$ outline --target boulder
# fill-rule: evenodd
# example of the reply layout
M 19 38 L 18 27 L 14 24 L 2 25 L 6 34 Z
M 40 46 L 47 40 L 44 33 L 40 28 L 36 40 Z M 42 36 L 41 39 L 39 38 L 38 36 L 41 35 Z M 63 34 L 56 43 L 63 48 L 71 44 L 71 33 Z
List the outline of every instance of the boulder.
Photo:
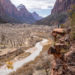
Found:
M 56 43 L 55 46 L 55 48 L 57 52 L 62 54 L 67 52 L 68 50 L 68 46 L 66 44 L 60 43 Z
M 54 29 L 52 33 L 54 34 L 54 33 L 58 34 L 63 35 L 67 32 L 65 32 L 65 29 L 61 28 L 57 28 L 55 29 Z
M 48 51 L 48 54 L 55 54 L 56 53 L 56 49 L 54 47 L 50 47 Z

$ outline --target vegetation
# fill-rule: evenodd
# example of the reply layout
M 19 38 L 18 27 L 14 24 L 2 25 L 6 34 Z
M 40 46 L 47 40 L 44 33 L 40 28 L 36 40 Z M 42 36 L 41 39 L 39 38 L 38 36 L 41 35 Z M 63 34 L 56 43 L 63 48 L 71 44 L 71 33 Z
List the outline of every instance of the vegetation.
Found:
M 47 50 L 43 50 L 45 51 L 41 52 L 40 56 L 38 56 L 35 60 L 30 62 L 26 64 L 22 67 L 20 68 L 15 72 L 10 73 L 9 75 L 50 75 L 50 69 L 51 65 L 50 61 L 52 61 L 53 57 L 53 56 L 49 55 L 51 56 L 48 56 L 47 51 Z
M 65 28 L 70 27 L 71 27 L 71 31 L 72 29 L 71 34 L 71 39 L 74 40 L 75 40 L 75 5 L 73 5 L 72 4 L 71 9 L 68 10 L 68 17 L 66 21 L 64 22 L 66 23 L 61 24 L 61 27 L 67 27 Z
M 15 48 L 22 47 L 26 47 L 26 48 L 34 46 L 37 41 L 38 43 L 41 39 L 42 38 L 46 38 L 50 37 L 50 33 L 51 29 L 49 26 L 43 26 L 45 27 L 42 26 L 38 27 L 37 25 L 33 25 L 23 24 L 17 24 L 19 25 L 15 24 L 0 24 L 0 49 L 3 45 L 7 48 Z
M 49 25 L 53 25 L 60 24 L 64 23 L 66 19 L 68 16 L 67 12 L 61 12 L 63 13 L 58 13 L 52 14 L 49 16 L 35 23 L 42 25 L 40 24 Z

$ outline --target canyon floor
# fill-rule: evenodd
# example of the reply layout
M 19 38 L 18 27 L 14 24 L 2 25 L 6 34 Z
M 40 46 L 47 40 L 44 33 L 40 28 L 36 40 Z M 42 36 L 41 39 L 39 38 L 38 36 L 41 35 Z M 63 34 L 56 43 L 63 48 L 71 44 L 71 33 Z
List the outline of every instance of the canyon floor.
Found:
M 52 63 L 50 62 L 54 60 L 54 58 L 52 55 L 48 55 L 48 50 L 53 39 L 51 35 L 52 30 L 57 27 L 55 26 L 49 26 L 37 25 L 21 24 L 12 24 L 6 23 L 8 24 L 0 24 L 0 74 L 4 75 L 8 75 L 8 74 L 9 71 L 9 75 L 50 75 L 51 71 Z M 73 74 L 69 73 L 67 74 L 70 75 L 74 75 L 75 73 L 75 69 L 74 64 L 70 64 L 69 63 L 73 63 L 75 62 L 74 58 L 75 56 L 74 52 L 75 54 L 75 43 L 73 40 L 69 53 L 70 53 L 72 54 L 68 56 L 67 60 L 69 65 L 68 66 L 70 70 Z M 5 67 L 10 60 L 15 66 L 13 66 L 18 68 L 19 69 L 13 70 L 15 69 L 5 69 Z M 48 40 L 49 42 L 45 42 L 44 44 L 43 39 L 46 39 L 46 41 Z M 17 63 L 21 63 L 19 68 L 16 66 L 19 64 Z M 36 60 L 33 60 L 34 56 L 36 56 L 35 59 Z M 24 61 L 28 63 L 23 64 L 25 63 L 22 61 Z M 39 49 L 40 51 L 38 55 L 38 53 Z M 30 60 L 31 57 L 31 62 Z M 26 61 L 30 61 L 28 62 Z M 5 71 L 7 70 L 7 72 Z M 7 74 L 5 74 L 6 72 Z
M 39 25 L 40 26 L 36 25 L 22 24 L 12 24 L 6 23 L 8 24 L 0 24 L 0 67 L 1 67 L 6 64 L 6 62 L 12 61 L 10 62 L 15 62 L 19 60 L 19 61 L 27 57 L 31 54 L 37 49 L 33 48 L 37 42 L 39 42 L 43 40 L 44 39 L 50 40 L 52 38 L 50 34 L 51 34 L 51 31 L 57 26 L 53 26 L 49 27 L 51 26 L 47 26 Z M 36 65 L 33 63 L 34 65 L 33 66 L 37 66 L 37 68 L 40 68 L 40 62 L 43 60 L 41 60 L 36 64 L 38 65 Z M 41 58 L 40 57 L 41 54 L 36 58 L 36 60 Z M 47 51 L 44 51 L 44 50 L 43 48 L 44 53 L 43 51 L 42 53 L 47 54 Z M 26 73 L 22 72 L 25 71 L 23 70 L 21 73 L 23 74 L 22 75 Z M 27 72 L 27 74 L 25 75 L 30 75 L 29 73 L 31 72 Z M 32 61 L 30 62 L 27 64 L 32 63 Z M 17 74 L 17 75 L 21 75 L 22 74 Z M 31 47 L 32 49 L 30 52 Z M 34 62 L 36 62 L 35 60 Z M 47 56 L 46 57 L 47 59 Z

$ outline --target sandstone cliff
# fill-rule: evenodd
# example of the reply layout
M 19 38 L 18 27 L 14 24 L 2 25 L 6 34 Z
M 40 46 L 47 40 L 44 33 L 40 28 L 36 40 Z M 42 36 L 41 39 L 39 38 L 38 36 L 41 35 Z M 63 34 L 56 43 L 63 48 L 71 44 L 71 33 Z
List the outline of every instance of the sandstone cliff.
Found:
M 31 13 L 26 9 L 24 5 L 22 5 L 22 4 L 17 7 L 17 8 L 12 4 L 10 0 L 0 0 L 0 22 L 4 22 L 17 23 L 30 23 L 30 24 L 35 22 L 36 20 L 32 14 L 33 13 Z
M 20 4 L 17 8 L 19 13 L 20 19 L 23 21 L 21 22 L 29 23 L 33 23 L 37 20 L 33 17 L 32 13 L 29 12 L 23 4 Z
M 51 15 L 50 15 L 47 17 L 41 20 L 36 22 L 36 24 L 42 25 L 40 24 L 47 25 L 55 25 L 64 23 L 68 17 L 68 13 L 67 10 L 72 9 L 72 5 L 75 5 L 75 0 L 56 0 L 56 2 L 53 9 L 52 10 Z
M 35 12 L 32 13 L 32 14 L 35 19 L 37 20 L 41 20 L 43 18 L 40 16 Z
M 74 4 L 75 4 L 75 0 L 56 0 L 55 6 L 54 7 L 52 11 L 52 15 L 54 13 L 59 13 L 64 11 L 68 11 L 66 10 L 71 9 L 71 5 Z
M 0 18 L 7 22 L 18 22 L 18 20 L 21 21 L 18 19 L 16 18 L 18 18 L 18 14 L 19 14 L 17 10 L 13 4 L 8 0 L 0 0 Z

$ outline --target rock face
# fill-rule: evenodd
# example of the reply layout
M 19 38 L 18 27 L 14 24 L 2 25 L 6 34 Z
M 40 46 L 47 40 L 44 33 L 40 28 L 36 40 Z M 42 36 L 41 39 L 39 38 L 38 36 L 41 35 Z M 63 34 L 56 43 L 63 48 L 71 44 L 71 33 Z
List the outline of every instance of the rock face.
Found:
M 12 4 L 10 0 L 0 0 L 0 22 L 9 22 L 14 23 L 12 22 L 17 23 L 33 23 L 38 19 L 35 19 L 33 15 L 31 14 L 33 13 L 31 13 L 26 9 L 24 5 L 22 5 L 22 4 L 17 7 L 17 8 Z M 37 15 L 37 17 L 38 17 L 38 16 Z
M 40 16 L 35 12 L 32 13 L 32 14 L 35 19 L 37 20 L 41 20 L 43 18 Z
M 71 50 L 71 46 L 72 48 L 71 43 L 69 36 L 70 38 L 70 32 L 68 32 L 69 29 L 66 30 L 66 32 L 65 29 L 61 28 L 58 29 L 54 29 L 52 32 L 52 34 L 55 33 L 56 35 L 55 37 L 55 35 L 51 35 L 55 38 L 54 39 L 56 38 L 56 40 L 54 40 L 54 45 L 52 45 L 52 48 L 51 46 L 48 52 L 48 54 L 52 54 L 54 57 L 54 63 L 53 61 L 52 66 L 51 75 L 74 75 L 75 73 L 75 69 L 74 71 L 75 68 L 72 68 L 75 66 L 73 66 L 73 67 L 69 65 L 70 64 L 74 65 L 75 62 L 74 63 L 74 58 L 73 57 L 75 53 L 75 51 L 73 50 Z M 62 36 L 62 31 L 64 34 L 64 30 L 65 32 L 65 37 L 63 34 Z M 73 62 L 68 62 L 71 60 Z M 58 37 L 59 34 L 60 37 Z M 67 40 L 64 39 L 68 38 L 67 39 Z M 62 41 L 59 40 L 62 39 Z M 71 70 L 70 71 L 71 68 L 73 69 Z M 69 57 L 68 59 L 66 58 Z
M 17 20 L 15 20 L 19 17 L 17 15 L 19 14 L 17 10 L 13 4 L 8 0 L 0 0 L 0 17 L 3 21 L 8 22 L 17 22 Z
M 71 9 L 71 6 L 75 4 L 75 0 L 56 0 L 56 2 L 53 9 L 51 13 L 51 15 L 47 16 L 49 17 L 44 18 L 41 20 L 36 22 L 36 24 L 42 25 L 40 24 L 47 25 L 55 25 L 64 23 L 68 17 L 68 15 L 66 11 L 69 9 Z
M 59 13 L 63 11 L 67 11 L 65 10 L 70 9 L 71 5 L 74 4 L 75 4 L 75 0 L 56 0 L 55 6 L 54 7 L 52 11 L 52 15 L 54 13 Z
M 32 14 L 28 11 L 24 5 L 20 4 L 17 8 L 20 16 L 22 20 L 22 22 L 31 23 L 35 22 L 36 21 Z

